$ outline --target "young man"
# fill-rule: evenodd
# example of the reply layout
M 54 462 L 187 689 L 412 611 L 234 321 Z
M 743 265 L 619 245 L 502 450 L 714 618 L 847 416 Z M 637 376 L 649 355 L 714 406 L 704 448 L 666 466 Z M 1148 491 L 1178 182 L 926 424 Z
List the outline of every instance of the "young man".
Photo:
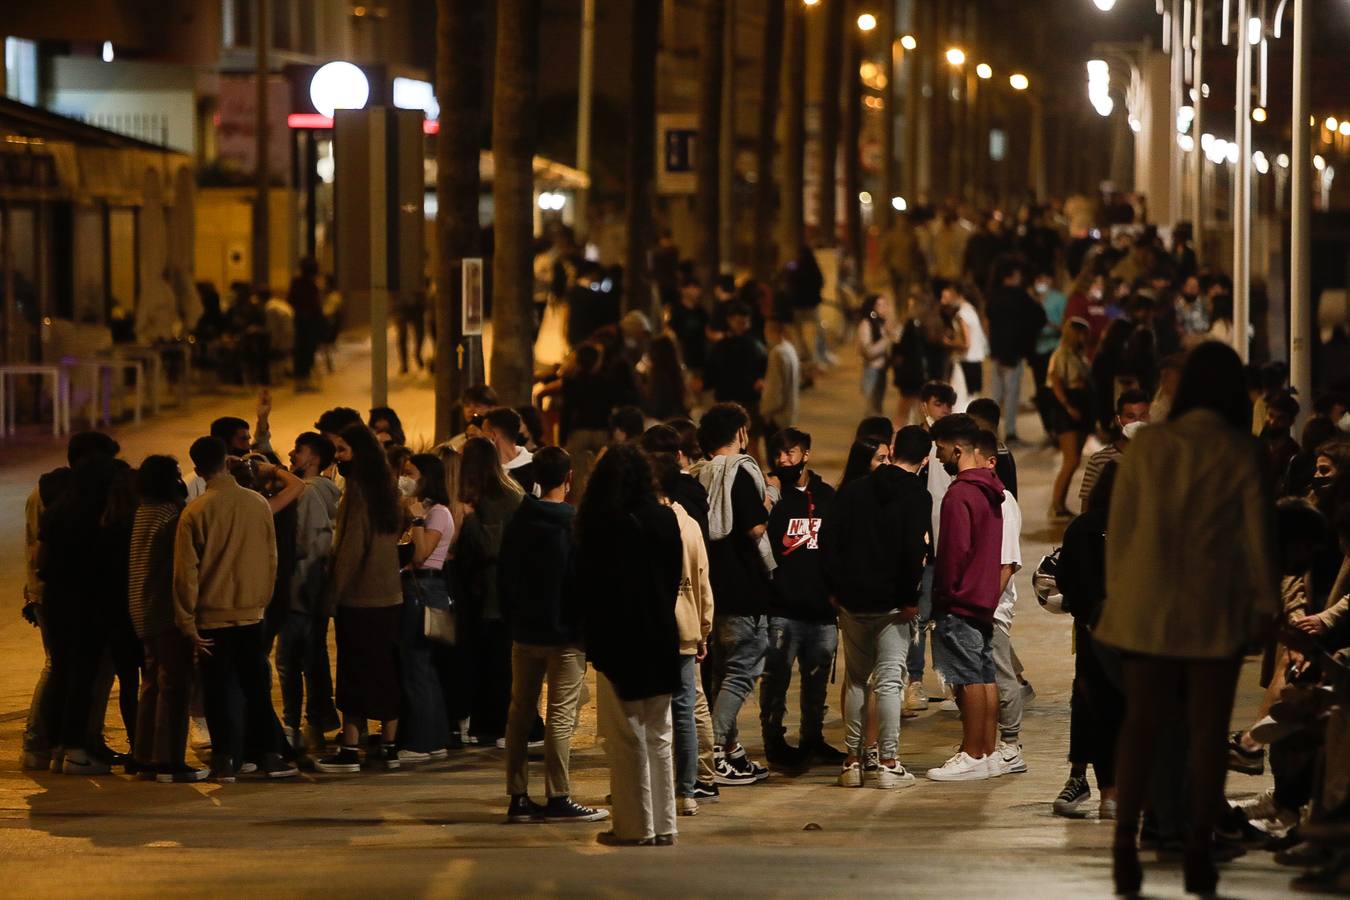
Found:
M 971 401 L 966 412 L 974 420 L 980 429 L 989 431 L 997 435 L 1002 412 L 998 403 L 988 398 L 981 398 Z M 995 472 L 1005 489 L 1015 498 L 1017 494 L 1017 472 L 1015 459 L 1011 451 L 1004 442 L 998 441 L 997 446 Z
M 448 443 L 451 449 L 460 452 L 468 438 L 480 434 L 483 417 L 491 410 L 498 407 L 499 403 L 495 390 L 486 384 L 468 386 L 462 393 L 460 402 L 461 408 L 463 431 L 451 438 Z
M 273 592 L 278 559 L 272 514 L 264 497 L 239 485 L 226 469 L 227 446 L 216 437 L 203 437 L 193 443 L 189 453 L 198 475 L 206 481 L 206 492 L 182 511 L 176 533 L 174 559 L 174 599 L 176 624 L 197 646 L 201 660 L 203 696 L 212 737 L 212 775 L 219 781 L 233 781 L 242 766 L 246 732 L 250 744 L 261 749 L 256 768 L 269 778 L 297 776 L 298 770 L 281 758 L 280 729 L 272 707 L 263 618 Z
M 737 300 L 730 303 L 727 312 L 728 334 L 709 349 L 705 372 L 705 384 L 712 392 L 717 403 L 737 403 L 746 411 L 749 417 L 747 451 L 757 457 L 758 439 L 762 432 L 760 405 L 767 365 L 767 357 L 764 347 L 751 332 L 751 311 L 747 305 Z
M 819 531 L 825 576 L 839 608 L 839 623 L 843 632 L 847 686 L 844 712 L 847 752 L 839 778 L 841 787 L 862 787 L 863 720 L 867 687 L 870 681 L 876 698 L 879 764 L 874 783 L 880 789 L 910 787 L 915 779 L 898 761 L 902 690 L 912 622 L 918 611 L 919 590 L 929 549 L 930 498 L 920 475 L 931 444 L 928 434 L 916 425 L 900 429 L 894 440 L 892 464 L 880 466 L 867 477 L 852 482 L 840 492 Z
M 799 408 L 801 369 L 800 359 L 794 346 L 787 338 L 781 323 L 770 319 L 765 326 L 766 341 L 769 347 L 763 391 L 760 403 L 760 413 L 764 424 L 766 443 L 777 431 L 797 424 Z M 772 464 L 775 460 L 771 449 L 766 459 Z
M 1122 391 L 1116 402 L 1116 413 L 1113 423 L 1113 441 L 1088 457 L 1080 490 L 1080 511 L 1086 511 L 1091 492 L 1107 464 L 1121 457 L 1134 434 L 1151 421 L 1151 415 L 1149 398 L 1143 391 L 1136 389 Z
M 612 445 L 623 444 L 638 440 L 643 434 L 645 427 L 645 417 L 641 409 L 635 406 L 627 405 L 616 408 L 610 415 L 608 421 L 610 437 L 608 442 Z
M 538 496 L 533 463 L 533 457 L 529 450 L 520 445 L 521 425 L 521 416 L 509 407 L 499 407 L 489 411 L 483 418 L 482 428 L 483 436 L 491 440 L 497 450 L 499 460 L 506 471 L 522 488 L 526 494 Z
M 290 453 L 291 471 L 305 481 L 305 488 L 297 502 L 296 562 L 289 611 L 281 629 L 277 650 L 277 672 L 282 694 L 284 731 L 292 746 L 317 751 L 325 747 L 325 733 L 341 726 L 334 703 L 332 678 L 327 645 L 328 621 L 321 604 L 326 571 L 332 547 L 336 514 L 341 492 L 332 478 L 322 474 L 332 467 L 335 451 L 332 442 L 316 432 L 305 432 L 298 436 Z M 300 737 L 302 705 L 308 722 L 303 742 Z
M 512 695 L 505 742 L 509 822 L 590 822 L 608 818 L 609 812 L 583 806 L 571 800 L 569 774 L 570 750 L 583 688 L 586 660 L 581 644 L 580 612 L 572 594 L 572 528 L 576 509 L 564 501 L 571 486 L 571 462 L 566 452 L 557 447 L 544 447 L 535 455 L 534 470 L 541 496 L 526 496 L 505 529 L 499 559 L 499 589 L 503 615 L 512 636 Z M 540 806 L 529 799 L 527 746 L 545 678 L 548 686 L 545 753 L 547 805 Z
M 717 403 L 705 413 L 698 427 L 698 441 L 710 458 L 696 463 L 691 470 L 709 495 L 709 557 L 710 579 L 717 605 L 714 626 L 719 662 L 719 683 L 713 708 L 715 782 L 722 785 L 748 785 L 768 778 L 768 770 L 750 760 L 738 741 L 737 716 L 763 671 L 767 642 L 767 620 L 772 587 L 769 579 L 775 564 L 767 536 L 766 479 L 756 463 L 744 450 L 749 440 L 750 417 L 737 403 Z
M 934 427 L 933 436 L 941 463 L 953 480 L 943 499 L 941 510 L 941 533 L 937 545 L 933 592 L 934 663 L 946 683 L 954 688 L 962 716 L 962 742 L 959 751 L 942 766 L 928 771 L 928 778 L 938 781 L 979 780 L 1002 774 L 995 757 L 998 699 L 992 650 L 993 621 L 1001 590 L 1003 528 L 1001 510 L 1005 491 L 994 472 L 980 464 L 977 447 L 982 445 L 985 455 L 996 454 L 996 444 L 982 440 L 979 429 L 968 415 L 948 416 Z
M 926 665 L 925 646 L 932 614 L 933 557 L 930 553 L 920 594 L 918 616 L 912 620 L 912 640 L 908 649 L 907 672 L 909 681 L 905 691 L 904 714 L 910 718 L 929 708 L 929 699 L 923 683 Z M 951 414 L 957 398 L 951 385 L 941 382 L 929 382 L 922 387 L 920 393 L 920 409 L 924 419 L 924 427 L 931 432 L 935 424 Z M 936 456 L 936 447 L 930 450 L 923 475 L 932 503 L 930 540 L 932 550 L 936 548 L 940 526 L 939 518 L 941 503 L 951 479 Z
M 768 627 L 768 647 L 760 698 L 761 724 L 767 761 L 774 766 L 793 767 L 815 761 L 839 765 L 845 754 L 825 744 L 823 734 L 827 688 L 838 640 L 835 612 L 822 569 L 818 538 L 822 521 L 827 517 L 836 492 L 809 468 L 811 435 L 793 427 L 775 433 L 767 449 L 774 466 L 770 476 L 778 481 L 781 497 L 768 516 L 767 533 L 776 563 Z M 798 747 L 786 744 L 783 721 L 794 660 L 798 668 L 801 706 Z
M 1045 310 L 1027 291 L 1021 266 L 1014 262 L 1005 269 L 998 285 L 990 292 L 987 306 L 990 354 L 995 362 L 992 369 L 994 402 L 1005 410 L 1011 410 L 1005 425 L 1005 438 L 1009 444 L 1018 442 L 1016 413 L 1020 400 L 1023 362 L 1034 354 L 1037 336 L 1046 320 Z M 1015 494 L 1015 487 L 1004 485 Z

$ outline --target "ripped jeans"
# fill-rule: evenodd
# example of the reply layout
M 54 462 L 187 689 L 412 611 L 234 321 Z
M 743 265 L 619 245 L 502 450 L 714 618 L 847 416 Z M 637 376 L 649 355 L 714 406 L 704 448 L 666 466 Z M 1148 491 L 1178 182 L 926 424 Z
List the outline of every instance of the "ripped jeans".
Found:
M 838 640 L 838 631 L 835 622 L 821 623 L 771 616 L 768 626 L 768 643 L 760 695 L 760 721 L 765 744 L 784 741 L 785 731 L 783 722 L 794 660 L 800 674 L 800 746 L 808 747 L 822 742 L 822 728 L 827 706 L 828 681 L 831 673 Z

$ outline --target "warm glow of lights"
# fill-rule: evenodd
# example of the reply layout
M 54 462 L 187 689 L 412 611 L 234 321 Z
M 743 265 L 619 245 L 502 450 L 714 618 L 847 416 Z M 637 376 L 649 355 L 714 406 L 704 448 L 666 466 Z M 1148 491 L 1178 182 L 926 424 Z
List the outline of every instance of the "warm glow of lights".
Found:
M 877 19 L 872 13 L 863 13 L 857 17 L 857 26 L 861 31 L 868 32 L 873 31 L 877 26 Z
M 1319 153 L 1313 157 L 1313 166 L 1318 171 L 1323 171 L 1326 167 L 1326 161 Z
M 966 59 L 966 53 L 960 48 L 956 47 L 952 47 L 946 50 L 945 57 L 948 63 L 953 66 L 960 66 L 964 64 Z
M 900 44 L 905 50 L 912 51 L 917 48 L 917 41 L 913 35 L 906 34 L 900 38 Z
M 1093 0 L 1095 6 L 1102 12 L 1108 12 L 1112 10 L 1115 4 L 1115 0 Z
M 1195 147 L 1195 142 L 1193 137 L 1188 134 L 1180 134 L 1177 139 L 1178 145 L 1182 151 L 1188 153 L 1193 151 Z
M 1029 86 L 1029 79 L 1025 74 L 1019 73 L 1013 73 L 1009 78 L 1009 84 L 1014 90 L 1021 91 L 1027 90 Z
M 865 61 L 860 66 L 859 72 L 862 79 L 866 81 L 870 81 L 876 77 L 878 72 L 878 67 L 873 61 Z
M 1336 117 L 1330 116 L 1325 121 L 1325 126 L 1328 131 L 1336 131 L 1339 123 Z
M 1290 164 L 1290 159 L 1288 155 L 1284 153 L 1279 153 L 1276 159 L 1276 164 L 1281 168 L 1287 169 Z
M 979 78 L 986 80 L 991 78 L 993 73 L 992 68 L 986 63 L 979 63 L 976 68 L 976 73 Z
M 864 205 L 870 205 L 872 202 L 872 197 L 870 193 L 866 191 L 861 191 L 858 196 L 859 202 Z
M 1338 130 L 1338 133 L 1343 136 L 1350 136 L 1350 120 L 1342 121 Z
M 1260 123 L 1267 121 L 1267 111 L 1262 107 L 1257 107 L 1253 109 L 1251 114 L 1253 121 Z
M 892 198 L 891 205 L 896 211 L 903 212 L 907 209 L 907 203 L 904 197 L 897 196 Z

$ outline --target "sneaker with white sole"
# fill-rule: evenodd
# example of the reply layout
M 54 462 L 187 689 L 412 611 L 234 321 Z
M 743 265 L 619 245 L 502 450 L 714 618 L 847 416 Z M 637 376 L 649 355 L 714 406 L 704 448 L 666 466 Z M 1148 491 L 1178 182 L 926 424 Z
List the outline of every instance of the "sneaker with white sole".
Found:
M 1253 820 L 1274 818 L 1280 811 L 1275 801 L 1273 788 L 1264 791 L 1251 798 L 1231 804 L 1237 808 L 1243 811 L 1249 821 Z
M 527 741 L 527 749 L 532 751 L 544 748 L 546 742 L 542 739 L 536 739 Z M 506 750 L 506 737 L 500 737 L 495 742 L 496 749 Z
M 449 753 L 449 749 L 443 747 L 428 751 L 427 755 L 429 760 L 435 761 L 448 759 Z
M 1078 777 L 1071 775 L 1067 780 L 1062 790 L 1053 803 L 1052 808 L 1055 815 L 1070 818 L 1086 818 L 1086 813 L 1083 808 L 1091 796 L 1091 791 L 1086 777 Z
M 676 805 L 677 807 L 677 814 L 681 816 L 694 816 L 698 814 L 699 810 L 699 804 L 697 800 L 691 797 L 677 797 Z
M 609 810 L 586 807 L 573 801 L 569 796 L 549 797 L 542 814 L 543 821 L 549 823 L 582 822 L 592 822 L 604 820 L 610 817 Z
M 400 748 L 397 752 L 398 761 L 402 764 L 418 764 L 428 762 L 432 759 L 431 754 L 412 750 Z
M 875 772 L 880 766 L 879 748 L 875 745 L 865 748 L 862 763 L 863 772 L 867 774 Z
M 904 766 L 897 762 L 893 767 L 882 763 L 873 777 L 873 786 L 879 789 L 888 790 L 907 788 L 915 784 L 915 776 L 907 771 Z
M 316 770 L 322 773 L 333 774 L 358 774 L 361 770 L 360 758 L 357 748 L 353 746 L 343 746 L 338 749 L 336 753 L 319 759 L 315 763 Z
M 108 762 L 89 753 L 82 749 L 76 748 L 72 749 L 66 749 L 61 770 L 64 775 L 102 775 L 111 773 L 111 766 Z
M 850 788 L 858 788 L 863 786 L 863 774 L 861 764 L 857 761 L 850 763 L 846 762 L 842 767 L 837 782 L 839 786 Z
M 904 709 L 913 712 L 926 711 L 929 707 L 929 699 L 924 685 L 920 682 L 910 682 L 905 689 Z
M 940 767 L 929 769 L 926 774 L 930 780 L 942 782 L 951 782 L 985 780 L 993 777 L 992 757 L 973 758 L 964 751 L 959 751 Z
M 722 747 L 716 745 L 713 756 L 714 782 L 719 785 L 730 786 L 740 786 L 753 784 L 757 781 L 753 773 L 742 771 L 731 765 Z
M 999 767 L 998 775 L 1027 773 L 1028 769 L 1019 744 L 1012 744 L 1000 741 L 994 756 L 994 761 Z
M 727 763 L 738 772 L 752 776 L 755 782 L 759 782 L 768 778 L 770 774 L 768 769 L 749 758 L 744 746 L 738 746 L 736 750 L 726 754 Z

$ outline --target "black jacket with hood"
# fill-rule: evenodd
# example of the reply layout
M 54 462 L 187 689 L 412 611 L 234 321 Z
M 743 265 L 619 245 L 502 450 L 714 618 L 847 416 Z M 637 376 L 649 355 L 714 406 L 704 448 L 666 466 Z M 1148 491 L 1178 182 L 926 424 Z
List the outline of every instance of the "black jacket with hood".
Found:
M 581 615 L 573 595 L 573 541 L 572 526 L 577 510 L 569 504 L 544 501 L 527 495 L 505 528 L 498 560 L 498 587 L 503 617 L 509 625 L 511 638 L 518 643 L 540 646 L 580 645 L 581 640 Z
M 876 614 L 917 605 L 924 566 L 930 552 L 929 538 L 932 500 L 923 479 L 896 466 L 883 465 L 869 475 L 845 486 L 835 497 L 829 516 L 822 523 L 819 540 L 827 582 L 841 608 L 856 614 Z
M 816 623 L 833 623 L 837 615 L 829 601 L 830 591 L 824 577 L 817 531 L 828 516 L 836 491 L 812 471 L 805 490 L 785 485 L 781 498 L 769 514 L 767 532 L 777 566 L 773 574 L 773 594 L 769 607 L 773 615 Z

